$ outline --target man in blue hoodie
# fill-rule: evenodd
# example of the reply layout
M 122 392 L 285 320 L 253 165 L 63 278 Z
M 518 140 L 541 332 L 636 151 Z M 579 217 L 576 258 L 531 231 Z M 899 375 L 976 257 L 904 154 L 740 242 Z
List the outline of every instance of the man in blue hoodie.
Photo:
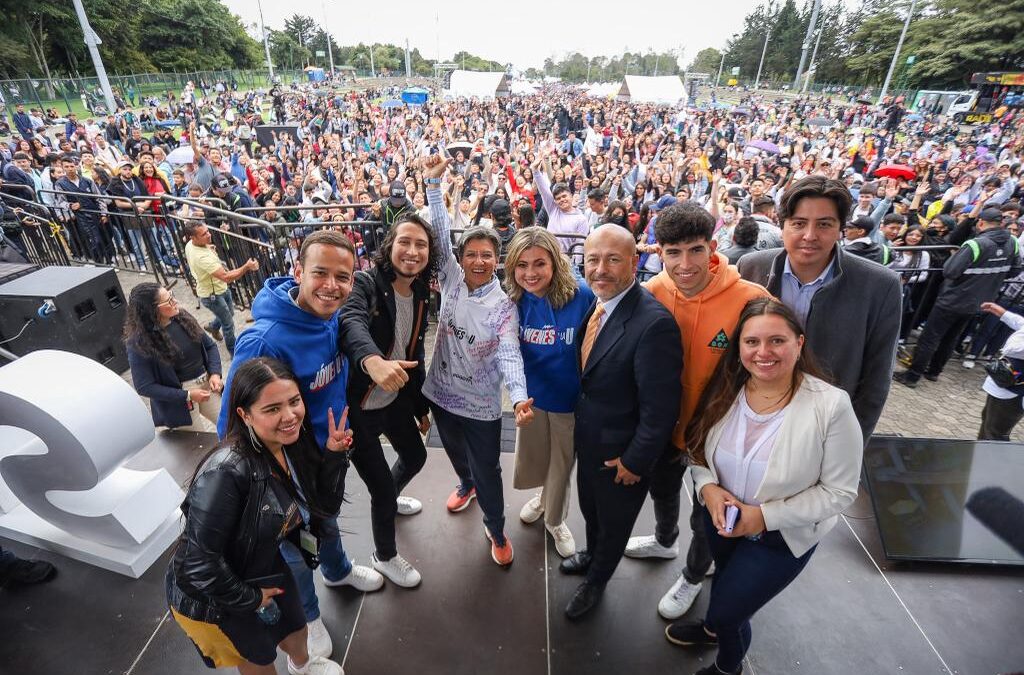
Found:
M 354 246 L 343 233 L 321 229 L 308 236 L 301 247 L 294 277 L 269 278 L 253 302 L 254 325 L 239 336 L 225 387 L 217 432 L 223 437 L 230 412 L 230 389 L 235 369 L 247 360 L 260 356 L 271 356 L 287 364 L 297 376 L 314 434 L 321 447 L 325 446 L 328 433 L 328 409 L 333 408 L 336 418 L 345 407 L 348 364 L 338 344 L 340 308 L 352 289 L 355 260 Z M 369 567 L 353 565 L 343 550 L 336 517 L 320 523 L 320 571 L 327 586 L 349 585 L 364 592 L 378 590 L 384 584 L 382 575 Z M 291 543 L 284 543 L 281 550 L 297 581 L 306 615 L 310 657 L 328 657 L 332 650 L 332 642 L 321 618 L 311 569 L 307 566 L 301 553 Z

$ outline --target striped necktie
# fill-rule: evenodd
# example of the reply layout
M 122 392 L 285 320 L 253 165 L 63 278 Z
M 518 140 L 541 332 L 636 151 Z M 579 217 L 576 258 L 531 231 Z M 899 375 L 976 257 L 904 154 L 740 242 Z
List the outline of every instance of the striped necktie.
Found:
M 584 369 L 587 363 L 601 325 L 601 319 L 605 313 L 605 307 L 601 302 L 597 302 L 596 308 L 588 322 L 586 332 L 581 350 L 581 364 Z

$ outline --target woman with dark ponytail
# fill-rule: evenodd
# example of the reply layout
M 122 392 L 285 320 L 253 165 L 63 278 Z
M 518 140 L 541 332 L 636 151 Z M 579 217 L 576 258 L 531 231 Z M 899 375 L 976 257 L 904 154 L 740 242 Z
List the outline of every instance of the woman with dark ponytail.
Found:
M 204 331 L 193 316 L 181 308 L 172 294 L 159 284 L 148 282 L 137 285 L 130 293 L 124 335 L 134 387 L 139 394 L 150 398 L 152 417 L 156 426 L 214 433 L 221 405 L 222 371 L 220 355 L 215 342 Z

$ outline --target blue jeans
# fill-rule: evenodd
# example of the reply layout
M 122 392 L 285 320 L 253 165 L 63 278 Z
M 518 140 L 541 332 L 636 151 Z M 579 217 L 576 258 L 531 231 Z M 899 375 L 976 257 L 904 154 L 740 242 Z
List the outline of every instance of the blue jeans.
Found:
M 462 490 L 467 491 L 475 486 L 478 501 L 484 514 L 484 524 L 499 546 L 505 544 L 504 527 L 504 502 L 500 460 L 500 451 L 502 423 L 500 418 L 492 421 L 484 421 L 467 418 L 447 411 L 431 402 L 431 408 L 440 438 L 451 462 L 460 480 Z
M 719 535 L 708 512 L 704 509 L 704 523 L 716 569 L 712 584 L 710 601 L 705 620 L 708 630 L 717 635 L 719 648 L 716 663 L 719 670 L 728 673 L 737 672 L 751 643 L 750 618 L 796 578 L 810 559 L 814 547 L 799 558 L 794 556 L 778 531 L 766 532 L 757 542 L 744 538 L 726 538 Z
M 145 246 L 143 240 L 143 234 L 141 230 L 133 229 L 126 229 L 126 233 L 129 241 L 132 252 L 139 270 L 145 269 Z
M 336 517 L 324 520 L 321 524 L 320 537 L 320 570 L 329 581 L 337 581 L 347 576 L 352 571 L 352 565 L 343 548 Z M 280 547 L 282 555 L 288 564 L 297 583 L 307 623 L 315 620 L 321 616 L 313 578 L 313 570 L 308 567 L 300 551 L 290 542 L 283 542 Z
M 223 334 L 225 345 L 229 353 L 233 355 L 235 343 L 235 329 L 233 321 L 233 303 L 230 289 L 221 294 L 208 296 L 200 299 L 201 304 L 213 313 L 215 317 L 210 326 L 215 329 L 220 328 Z

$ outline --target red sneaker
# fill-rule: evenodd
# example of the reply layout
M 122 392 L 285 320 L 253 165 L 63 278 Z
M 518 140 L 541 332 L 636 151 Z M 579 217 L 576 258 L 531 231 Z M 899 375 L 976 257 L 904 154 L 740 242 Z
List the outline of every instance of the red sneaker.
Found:
M 461 512 L 467 508 L 472 500 L 476 498 L 476 492 L 475 487 L 465 491 L 461 485 L 453 491 L 447 500 L 446 506 L 449 511 L 453 513 Z
M 510 541 L 507 536 L 503 538 L 506 540 L 502 546 L 498 546 L 490 532 L 486 530 L 486 534 L 491 543 L 491 552 L 492 558 L 499 566 L 508 566 L 513 562 L 514 552 Z

